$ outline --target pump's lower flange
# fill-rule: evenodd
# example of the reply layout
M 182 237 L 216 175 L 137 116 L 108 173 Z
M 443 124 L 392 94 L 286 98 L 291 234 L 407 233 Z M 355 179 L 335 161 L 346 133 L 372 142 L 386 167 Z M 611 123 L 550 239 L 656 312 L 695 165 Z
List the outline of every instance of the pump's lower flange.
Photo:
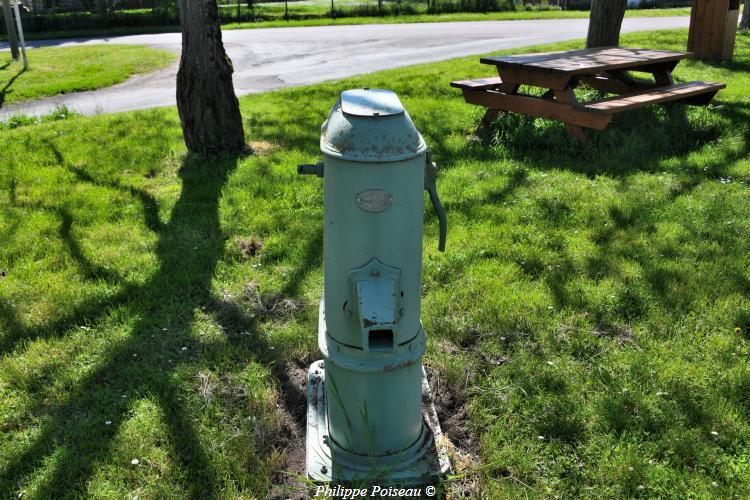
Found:
M 326 406 L 324 361 L 320 360 L 312 364 L 308 372 L 307 389 L 306 476 L 313 481 L 321 483 L 365 483 L 382 484 L 387 483 L 408 485 L 413 484 L 429 484 L 450 473 L 450 462 L 445 441 L 441 431 L 427 377 L 423 370 L 422 394 L 424 427 L 419 439 L 411 446 L 398 454 L 384 457 L 370 457 L 353 454 L 344 450 L 331 440 L 328 434 L 328 423 Z

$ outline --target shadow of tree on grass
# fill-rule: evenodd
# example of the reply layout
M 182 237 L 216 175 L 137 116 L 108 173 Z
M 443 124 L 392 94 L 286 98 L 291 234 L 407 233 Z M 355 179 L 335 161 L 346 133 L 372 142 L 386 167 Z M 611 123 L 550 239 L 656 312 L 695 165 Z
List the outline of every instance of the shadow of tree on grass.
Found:
M 9 465 L 0 477 L 5 489 L 11 489 L 53 452 L 58 456 L 54 469 L 39 492 L 42 497 L 53 497 L 61 492 L 76 491 L 91 474 L 93 464 L 105 456 L 119 423 L 124 422 L 129 399 L 146 393 L 156 396 L 168 421 L 172 446 L 190 483 L 193 495 L 212 499 L 217 493 L 216 477 L 193 429 L 180 407 L 177 391 L 170 380 L 172 369 L 165 367 L 158 353 L 166 350 L 177 353 L 189 341 L 187 333 L 196 308 L 207 302 L 210 296 L 210 281 L 216 264 L 223 252 L 223 240 L 218 217 L 218 204 L 222 188 L 237 161 L 231 158 L 208 161 L 202 158 L 188 157 L 181 169 L 182 191 L 169 221 L 160 232 L 156 251 L 160 262 L 159 270 L 143 287 L 129 292 L 136 297 L 127 307 L 135 317 L 140 318 L 124 341 L 107 352 L 99 368 L 79 382 L 74 390 L 58 404 L 46 411 L 49 416 L 32 446 Z M 105 429 L 101 424 L 105 419 L 116 423 Z M 63 218 L 63 229 L 70 227 L 70 219 Z M 97 413 L 94 409 L 108 409 L 107 414 Z
M 12 92 L 10 89 L 14 83 L 17 79 L 19 77 L 26 71 L 26 68 L 22 68 L 21 70 L 12 77 L 9 80 L 3 87 L 0 91 L 0 108 L 1 110 L 6 99 L 6 96 Z M 0 70 L 7 68 L 7 64 L 0 68 Z
M 158 235 L 156 249 L 159 265 L 153 276 L 143 285 L 124 285 L 120 292 L 104 301 L 83 302 L 71 315 L 37 329 L 25 330 L 11 305 L 0 301 L 0 310 L 9 333 L 3 340 L 2 350 L 9 353 L 20 342 L 48 335 L 62 335 L 68 327 L 84 322 L 96 324 L 113 308 L 120 308 L 127 317 L 138 318 L 126 335 L 110 344 L 97 368 L 88 374 L 54 405 L 33 404 L 34 411 L 42 413 L 42 424 L 31 445 L 0 472 L 0 491 L 9 496 L 42 467 L 46 469 L 44 481 L 37 493 L 42 497 L 54 497 L 64 493 L 83 494 L 96 465 L 107 457 L 119 428 L 128 418 L 129 407 L 147 394 L 159 403 L 168 427 L 169 446 L 179 461 L 188 495 L 194 498 L 216 498 L 224 488 L 208 453 L 202 445 L 173 378 L 180 366 L 223 349 L 221 343 L 231 344 L 234 353 L 269 366 L 284 393 L 282 403 L 303 429 L 304 413 L 297 408 L 306 396 L 288 380 L 284 363 L 261 335 L 257 335 L 256 319 L 250 317 L 238 306 L 215 296 L 210 289 L 217 263 L 224 255 L 225 238 L 219 221 L 219 204 L 223 188 L 239 161 L 239 157 L 209 158 L 188 155 L 178 171 L 183 187 L 169 219 L 164 225 L 159 221 L 156 201 L 147 192 L 98 179 L 79 167 L 67 167 L 61 153 L 55 150 L 56 161 L 73 173 L 79 182 L 124 191 L 143 202 L 145 224 Z M 88 279 L 102 279 L 114 284 L 121 283 L 120 277 L 106 272 L 88 260 L 72 235 L 73 218 L 63 209 L 53 209 L 60 220 L 59 234 L 73 259 Z M 321 236 L 316 232 L 303 249 L 301 266 L 289 276 L 282 293 L 289 296 L 296 295 L 305 276 L 320 266 Z M 203 308 L 211 312 L 224 330 L 224 340 L 217 345 L 201 345 L 192 338 L 190 331 L 197 310 Z M 250 335 L 250 342 L 240 342 L 240 331 Z M 28 208 L 47 210 L 51 208 L 40 205 Z

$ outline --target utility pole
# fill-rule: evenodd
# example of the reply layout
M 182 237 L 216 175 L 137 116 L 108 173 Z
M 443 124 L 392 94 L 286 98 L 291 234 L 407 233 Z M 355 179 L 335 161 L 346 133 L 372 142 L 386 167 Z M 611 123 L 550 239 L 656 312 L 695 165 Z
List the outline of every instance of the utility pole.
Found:
M 10 0 L 3 0 L 3 15 L 5 19 L 6 29 L 8 36 L 12 58 L 15 60 L 19 59 L 18 43 L 15 26 L 14 27 L 13 22 L 10 4 Z
M 18 5 L 20 0 L 14 0 L 14 10 L 16 19 L 16 23 L 21 45 L 21 49 L 23 57 L 24 66 L 24 70 L 28 70 L 28 60 L 26 50 L 21 18 Z

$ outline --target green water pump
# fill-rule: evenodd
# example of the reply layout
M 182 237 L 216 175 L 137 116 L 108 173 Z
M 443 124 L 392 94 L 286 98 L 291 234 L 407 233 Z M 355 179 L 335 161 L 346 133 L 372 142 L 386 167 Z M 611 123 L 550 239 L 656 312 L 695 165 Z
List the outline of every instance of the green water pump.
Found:
M 440 427 L 429 399 L 429 391 L 421 361 L 426 346 L 420 318 L 424 190 L 428 191 L 440 225 L 439 249 L 444 250 L 447 228 L 446 219 L 435 188 L 436 169 L 423 139 L 395 93 L 376 89 L 357 89 L 343 92 L 322 126 L 320 145 L 324 160 L 316 165 L 299 165 L 298 172 L 324 178 L 324 294 L 320 304 L 318 342 L 324 359 L 313 364 L 308 372 L 307 475 L 314 481 L 339 483 L 361 481 L 404 483 L 424 482 L 447 471 L 448 461 L 437 452 Z

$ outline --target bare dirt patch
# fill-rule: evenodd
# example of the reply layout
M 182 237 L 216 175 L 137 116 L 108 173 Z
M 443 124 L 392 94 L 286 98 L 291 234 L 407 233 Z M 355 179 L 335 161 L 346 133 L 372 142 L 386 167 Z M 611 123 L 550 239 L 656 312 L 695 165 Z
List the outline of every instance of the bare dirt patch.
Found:
M 306 433 L 307 393 L 307 371 L 309 360 L 301 359 L 277 365 L 274 370 L 274 374 L 278 383 L 279 401 L 277 408 L 290 435 L 285 447 L 286 467 L 273 478 L 273 485 L 267 498 L 278 499 L 303 499 L 308 497 L 308 490 L 305 481 L 306 451 L 305 441 Z
M 245 296 L 251 309 L 253 309 L 255 316 L 281 318 L 288 317 L 303 309 L 304 305 L 302 301 L 294 299 L 278 294 L 273 294 L 261 293 L 259 286 L 254 282 L 249 282 L 245 287 Z
M 451 461 L 452 472 L 462 478 L 446 483 L 446 498 L 456 498 L 467 497 L 476 498 L 482 496 L 482 486 L 476 469 L 479 462 L 479 443 L 466 424 L 469 420 L 468 405 L 468 396 L 465 391 L 452 387 L 443 380 L 437 370 L 428 369 L 427 374 L 433 396 L 435 407 Z
M 261 140 L 257 141 L 253 141 L 248 144 L 253 154 L 257 156 L 265 156 L 269 155 L 278 149 L 278 145 L 272 143 L 268 141 Z
M 608 337 L 616 339 L 617 343 L 620 345 L 634 341 L 633 340 L 633 332 L 629 325 L 611 324 L 600 324 L 592 332 L 593 335 L 599 337 Z
M 247 259 L 250 259 L 256 256 L 258 252 L 264 245 L 263 241 L 259 238 L 253 236 L 246 239 L 242 239 L 238 240 L 238 247 L 243 256 Z

